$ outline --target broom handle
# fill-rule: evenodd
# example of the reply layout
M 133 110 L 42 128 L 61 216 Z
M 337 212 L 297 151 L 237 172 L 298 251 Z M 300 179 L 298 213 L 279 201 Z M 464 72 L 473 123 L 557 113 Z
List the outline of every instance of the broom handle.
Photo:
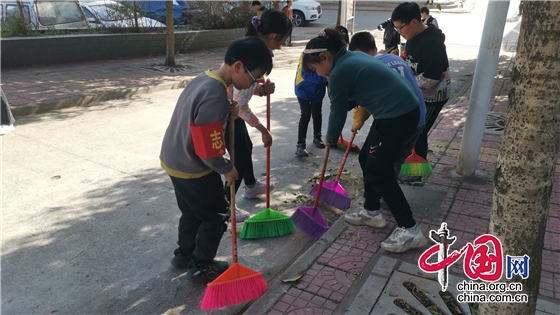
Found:
M 232 257 L 233 263 L 237 263 L 238 259 L 237 258 L 236 221 L 235 210 L 235 197 L 236 193 L 235 188 L 235 181 L 230 186 L 230 209 L 231 213 L 230 216 L 231 224 L 232 246 Z M 235 125 L 234 120 L 235 120 L 234 116 L 230 114 L 230 122 L 229 126 L 230 140 L 230 156 L 232 164 L 234 165 L 235 157 L 234 142 L 234 137 L 235 133 L 234 129 Z
M 272 146 L 268 145 L 266 149 L 266 209 L 270 209 L 270 147 Z M 270 94 L 267 94 L 267 129 L 270 133 Z
M 321 173 L 319 180 L 318 187 L 315 199 L 313 209 L 317 209 L 319 201 L 323 183 L 324 179 L 324 177 L 328 161 L 328 158 L 330 150 L 330 144 L 327 144 L 326 149 L 323 165 Z
M 346 150 L 344 155 L 340 166 L 336 177 L 335 182 L 339 182 L 345 164 L 351 148 L 356 132 L 354 131 L 353 131 Z

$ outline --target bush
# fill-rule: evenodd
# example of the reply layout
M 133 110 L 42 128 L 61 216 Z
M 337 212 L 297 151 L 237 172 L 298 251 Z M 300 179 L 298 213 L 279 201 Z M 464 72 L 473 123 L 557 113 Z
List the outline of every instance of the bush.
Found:
M 190 29 L 203 29 L 207 30 L 214 29 L 222 29 L 245 28 L 254 14 L 252 7 L 250 5 L 251 1 L 229 1 L 225 2 L 219 1 L 196 1 L 194 2 L 201 11 L 200 13 L 193 17 Z
M 5 37 L 31 36 L 33 31 L 31 25 L 21 19 L 18 13 L 15 12 L 8 17 L 7 17 L 5 22 L 1 26 L 1 37 Z

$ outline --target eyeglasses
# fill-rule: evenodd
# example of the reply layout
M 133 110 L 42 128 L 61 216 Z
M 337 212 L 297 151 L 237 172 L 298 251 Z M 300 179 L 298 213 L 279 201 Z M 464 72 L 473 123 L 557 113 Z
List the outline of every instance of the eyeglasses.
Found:
M 259 81 L 257 80 L 259 79 L 255 79 L 255 78 L 252 74 L 247 68 L 246 66 L 245 69 L 247 73 L 248 73 L 251 78 L 253 82 L 252 82 L 253 84 Z
M 394 30 L 400 33 L 404 27 L 408 25 L 410 23 L 405 23 L 403 26 L 399 27 L 394 27 Z

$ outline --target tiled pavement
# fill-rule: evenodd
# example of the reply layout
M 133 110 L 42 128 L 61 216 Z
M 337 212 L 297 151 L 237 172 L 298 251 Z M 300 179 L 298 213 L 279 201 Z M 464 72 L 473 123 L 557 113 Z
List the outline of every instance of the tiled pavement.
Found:
M 442 192 L 446 194 L 440 206 L 440 217 L 431 219 L 421 218 L 417 220 L 425 235 L 432 229 L 437 230 L 442 222 L 447 222 L 450 233 L 458 238 L 452 249 L 460 248 L 480 235 L 488 232 L 493 189 L 493 173 L 500 144 L 500 135 L 484 135 L 478 169 L 488 173 L 488 180 L 483 184 L 462 182 L 446 175 L 451 167 L 456 166 L 462 134 L 462 127 L 468 107 L 470 88 L 452 104 L 448 104 L 442 112 L 443 116 L 433 130 L 429 138 L 430 149 L 434 151 L 428 155 L 435 173 L 427 178 L 424 188 Z M 301 277 L 297 283 L 287 290 L 268 311 L 269 315 L 290 314 L 339 314 L 347 312 L 357 293 L 352 287 L 364 285 L 360 278 L 370 270 L 374 260 L 387 256 L 416 265 L 419 257 L 426 248 L 417 249 L 398 254 L 386 252 L 380 248 L 380 243 L 396 225 L 394 219 L 389 216 L 388 226 L 378 231 L 373 228 L 346 226 L 338 237 Z M 558 304 L 560 300 L 560 167 L 557 167 L 551 199 L 550 212 L 545 235 L 540 291 L 540 295 L 546 300 L 553 301 L 552 308 L 560 311 Z M 507 111 L 508 93 L 511 83 L 509 74 L 513 65 L 513 60 L 502 59 L 494 85 L 490 111 L 503 113 Z M 454 264 L 449 273 L 464 275 L 461 264 Z

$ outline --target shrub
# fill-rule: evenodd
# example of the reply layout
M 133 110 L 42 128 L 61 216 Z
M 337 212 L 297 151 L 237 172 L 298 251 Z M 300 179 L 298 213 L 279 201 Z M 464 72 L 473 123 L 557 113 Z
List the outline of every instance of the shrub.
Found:
M 203 29 L 207 30 L 214 29 L 222 29 L 245 28 L 255 13 L 250 5 L 251 1 L 229 1 L 225 2 L 219 1 L 195 1 L 195 3 L 201 12 L 193 17 L 190 28 L 197 29 Z

